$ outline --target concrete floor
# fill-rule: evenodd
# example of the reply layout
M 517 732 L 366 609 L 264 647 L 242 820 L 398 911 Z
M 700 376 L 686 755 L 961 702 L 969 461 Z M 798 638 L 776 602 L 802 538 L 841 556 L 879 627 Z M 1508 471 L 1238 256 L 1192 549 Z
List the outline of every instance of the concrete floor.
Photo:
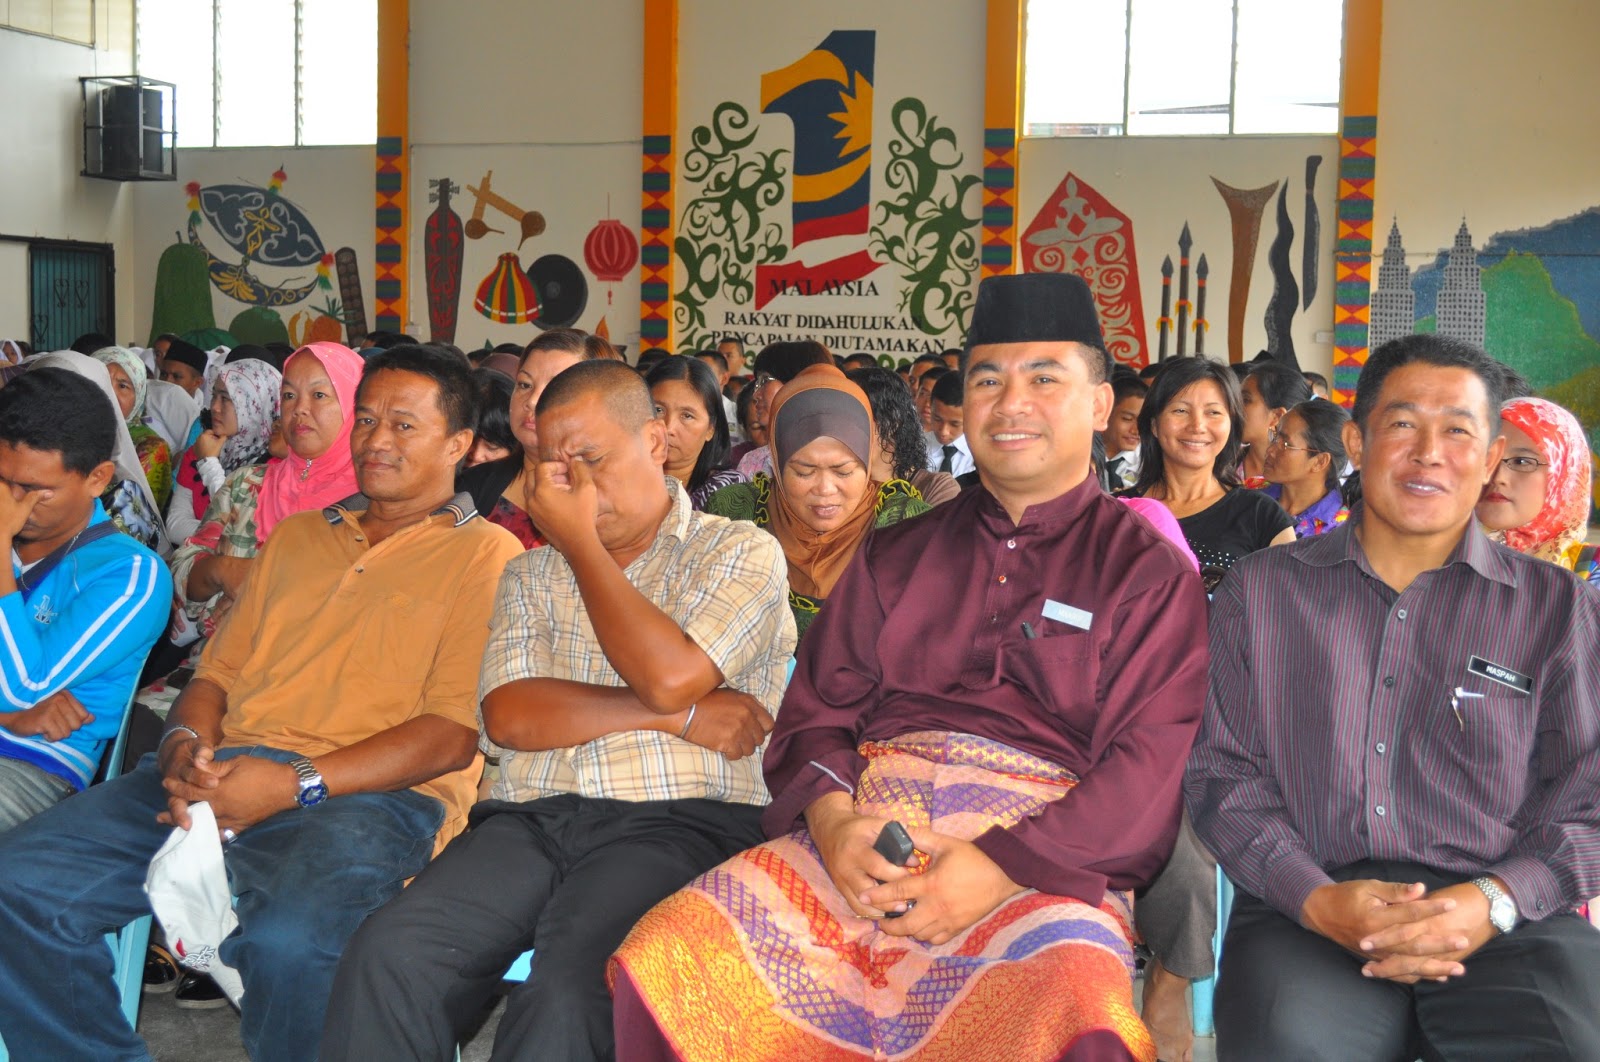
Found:
M 145 995 L 140 1015 L 139 1032 L 145 1037 L 156 1062 L 249 1062 L 240 1040 L 237 1014 L 228 1007 L 202 1011 L 179 1009 L 170 993 Z M 498 999 L 479 1031 L 461 1050 L 462 1062 L 487 1062 L 504 1003 Z M 1198 1038 L 1193 1062 L 1215 1062 L 1215 1044 L 1212 1038 Z M 1142 983 L 1136 983 L 1135 990 L 1137 996 Z

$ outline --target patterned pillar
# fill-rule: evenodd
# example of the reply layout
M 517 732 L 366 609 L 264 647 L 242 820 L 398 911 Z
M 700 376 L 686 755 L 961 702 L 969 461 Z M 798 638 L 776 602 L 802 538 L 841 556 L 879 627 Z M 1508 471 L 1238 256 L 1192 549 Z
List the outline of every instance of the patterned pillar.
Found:
M 408 313 L 406 291 L 408 232 L 405 203 L 409 188 L 408 115 L 409 79 L 409 0 L 378 0 L 378 111 L 375 186 L 376 198 L 374 264 L 374 330 L 404 331 Z
M 1382 0 L 1345 0 L 1345 33 L 1335 259 L 1334 378 L 1332 382 L 1333 399 L 1347 407 L 1353 403 L 1357 379 L 1368 355 L 1372 268 L 1373 217 L 1378 115 L 1378 84 L 1381 48 Z
M 641 284 L 640 351 L 652 347 L 673 348 L 672 292 L 674 271 L 671 247 L 674 233 L 673 186 L 676 166 L 673 144 L 677 123 L 677 68 L 678 0 L 644 0 L 644 75 L 640 241 Z
M 986 67 L 981 266 L 981 277 L 1015 272 L 1018 146 L 1021 98 L 1023 0 L 988 0 L 987 15 Z

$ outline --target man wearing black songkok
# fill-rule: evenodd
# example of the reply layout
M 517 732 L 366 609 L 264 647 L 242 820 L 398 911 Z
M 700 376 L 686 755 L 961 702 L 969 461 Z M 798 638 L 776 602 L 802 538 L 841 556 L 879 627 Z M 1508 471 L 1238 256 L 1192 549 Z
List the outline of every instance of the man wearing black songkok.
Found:
M 1091 446 L 1112 411 L 1111 367 L 1089 288 L 1073 275 L 1035 274 L 989 278 L 980 285 L 965 362 L 964 421 L 981 482 L 928 514 L 876 531 L 856 553 L 803 643 L 762 768 L 773 799 L 762 820 L 769 842 L 711 871 L 649 912 L 618 951 L 613 970 L 619 1059 L 921 1056 L 1025 1061 L 1153 1059 L 1156 1048 L 1132 1009 L 1127 892 L 1147 885 L 1166 864 L 1179 828 L 1181 776 L 1205 698 L 1205 595 L 1189 561 L 1143 518 L 1102 491 L 1090 468 Z M 889 862 L 873 845 L 890 820 L 902 823 L 921 856 L 916 873 Z
M 160 363 L 160 379 L 178 385 L 199 402 L 204 403 L 203 392 L 208 355 L 204 350 L 181 338 L 172 338 Z

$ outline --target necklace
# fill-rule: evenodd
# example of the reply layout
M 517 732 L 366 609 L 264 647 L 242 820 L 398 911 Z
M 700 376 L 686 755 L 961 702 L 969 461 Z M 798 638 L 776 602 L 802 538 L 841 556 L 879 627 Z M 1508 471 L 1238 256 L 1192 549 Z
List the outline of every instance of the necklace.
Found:
M 298 476 L 303 483 L 308 478 L 312 467 L 312 459 L 306 459 L 305 466 Z

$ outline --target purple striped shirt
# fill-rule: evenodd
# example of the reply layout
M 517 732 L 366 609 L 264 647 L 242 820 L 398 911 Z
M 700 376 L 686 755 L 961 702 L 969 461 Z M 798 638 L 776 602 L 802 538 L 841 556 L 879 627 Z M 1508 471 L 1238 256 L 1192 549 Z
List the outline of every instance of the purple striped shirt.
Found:
M 1235 883 L 1296 920 L 1310 891 L 1330 881 L 1329 870 L 1365 859 L 1410 861 L 1466 877 L 1488 872 L 1504 879 L 1524 917 L 1536 920 L 1600 894 L 1600 598 L 1562 569 L 1491 543 L 1473 525 L 1444 567 L 1426 572 L 1399 594 L 1375 576 L 1355 535 L 1359 515 L 1327 534 L 1254 554 L 1238 562 L 1216 592 L 1210 627 L 1210 687 L 1204 722 L 1186 772 L 1186 798 L 1197 832 Z M 1520 675 L 1531 681 L 1529 693 L 1513 687 Z

